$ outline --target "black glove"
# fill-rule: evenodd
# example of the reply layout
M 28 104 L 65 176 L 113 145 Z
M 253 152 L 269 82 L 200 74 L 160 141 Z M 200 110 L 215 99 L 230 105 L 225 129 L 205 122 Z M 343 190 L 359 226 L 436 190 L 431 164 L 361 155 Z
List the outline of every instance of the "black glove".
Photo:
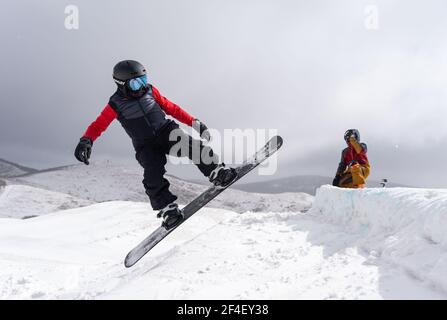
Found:
M 75 150 L 74 154 L 77 160 L 86 164 L 87 165 L 89 165 L 89 160 L 93 143 L 91 139 L 84 137 L 82 138 L 81 138 Z
M 337 186 L 338 188 L 341 176 L 340 175 L 336 175 L 334 179 L 333 180 L 332 184 L 333 186 Z
M 210 141 L 211 139 L 211 137 L 207 126 L 199 120 L 197 119 L 196 118 L 193 122 L 193 128 L 199 133 L 201 138 L 205 139 L 206 141 Z

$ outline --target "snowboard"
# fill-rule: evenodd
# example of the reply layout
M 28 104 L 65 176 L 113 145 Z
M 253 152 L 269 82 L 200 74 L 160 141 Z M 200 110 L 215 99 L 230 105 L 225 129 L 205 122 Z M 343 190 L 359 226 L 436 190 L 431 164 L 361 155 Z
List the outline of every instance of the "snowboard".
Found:
M 182 209 L 184 218 L 178 225 L 168 230 L 161 226 L 157 229 L 127 254 L 124 263 L 125 267 L 129 268 L 139 261 L 147 253 L 167 236 L 187 220 L 200 209 L 230 186 L 255 168 L 279 149 L 283 143 L 283 139 L 279 136 L 275 136 L 267 142 L 265 146 L 264 146 L 242 164 L 235 168 L 237 175 L 235 179 L 228 185 L 224 187 L 212 186 L 198 196 Z

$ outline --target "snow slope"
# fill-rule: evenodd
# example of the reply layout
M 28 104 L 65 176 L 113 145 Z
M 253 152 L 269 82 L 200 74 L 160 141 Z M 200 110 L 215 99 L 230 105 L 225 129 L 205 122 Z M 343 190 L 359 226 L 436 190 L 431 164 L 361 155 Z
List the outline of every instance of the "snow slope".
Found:
M 118 200 L 148 202 L 148 198 L 143 189 L 142 182 L 143 169 L 137 165 L 133 166 L 126 166 L 106 161 L 92 162 L 89 166 L 81 165 L 76 165 L 45 172 L 29 175 L 11 180 L 11 183 L 25 184 L 44 189 L 65 193 L 74 197 L 96 202 Z M 272 211 L 277 212 L 306 210 L 310 207 L 314 197 L 304 193 L 264 194 L 250 193 L 229 189 L 209 204 L 211 207 L 228 209 L 236 212 L 255 211 Z M 179 197 L 178 202 L 185 205 L 206 189 L 207 186 L 189 182 L 172 176 L 167 176 L 171 183 L 170 190 Z
M 45 214 L 62 210 L 90 205 L 94 202 L 91 201 L 77 198 L 66 194 L 23 185 L 8 185 L 0 189 L 0 217 L 9 217 L 22 219 Z
M 445 258 L 446 252 L 445 234 L 447 202 L 447 190 L 388 189 L 344 190 L 327 186 L 319 190 L 313 207 L 308 213 L 294 212 L 275 213 L 261 212 L 248 212 L 240 214 L 226 210 L 204 208 L 173 233 L 130 270 L 122 266 L 126 252 L 160 224 L 146 203 L 117 201 L 100 203 L 81 208 L 66 210 L 26 220 L 0 218 L 0 299 L 116 299 L 208 299 L 221 298 L 280 299 L 393 299 L 402 298 L 447 299 Z

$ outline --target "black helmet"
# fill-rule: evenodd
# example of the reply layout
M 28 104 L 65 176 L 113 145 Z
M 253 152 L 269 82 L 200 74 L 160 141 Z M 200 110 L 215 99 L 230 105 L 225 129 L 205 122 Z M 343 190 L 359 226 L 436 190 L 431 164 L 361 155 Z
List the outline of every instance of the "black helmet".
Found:
M 146 69 L 142 64 L 137 61 L 131 60 L 125 60 L 119 62 L 114 66 L 113 73 L 113 79 L 120 85 L 124 85 L 125 80 L 126 81 L 146 74 Z
M 349 129 L 345 132 L 344 136 L 344 140 L 348 143 L 349 142 L 349 138 L 353 135 L 357 141 L 360 141 L 360 134 L 358 130 L 356 129 Z
M 142 96 L 147 92 L 148 88 L 147 84 L 136 91 L 134 91 L 128 87 L 129 80 L 146 75 L 146 69 L 142 64 L 137 61 L 131 60 L 124 60 L 119 62 L 114 66 L 113 71 L 113 78 L 117 85 L 120 92 L 128 97 L 134 98 L 138 98 Z

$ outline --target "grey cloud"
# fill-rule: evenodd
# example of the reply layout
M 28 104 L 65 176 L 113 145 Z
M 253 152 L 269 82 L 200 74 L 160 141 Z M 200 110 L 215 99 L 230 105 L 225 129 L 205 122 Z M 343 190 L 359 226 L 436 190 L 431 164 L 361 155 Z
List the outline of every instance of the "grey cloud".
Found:
M 343 147 L 342 133 L 349 127 L 359 128 L 369 145 L 374 178 L 389 176 L 403 183 L 428 186 L 446 186 L 443 165 L 447 159 L 446 145 L 447 131 L 444 121 L 446 115 L 447 45 L 444 39 L 446 3 L 442 1 L 410 2 L 401 0 L 387 1 L 207 1 L 203 0 L 181 1 L 27 1 L 5 1 L 0 14 L 0 33 L 2 41 L 0 92 L 0 157 L 42 167 L 73 162 L 72 150 L 79 137 L 104 106 L 114 89 L 110 68 L 120 59 L 131 58 L 143 61 L 150 71 L 150 79 L 168 97 L 211 126 L 221 130 L 225 128 L 277 128 L 286 140 L 281 154 L 282 172 L 332 175 Z M 116 122 L 95 144 L 94 156 L 134 160 L 129 140 Z M 64 9 L 67 4 L 79 5 L 80 13 L 80 30 L 67 32 L 64 27 Z M 364 28 L 364 6 L 373 3 L 379 8 L 379 31 L 369 31 Z M 430 157 L 431 165 L 422 165 Z

